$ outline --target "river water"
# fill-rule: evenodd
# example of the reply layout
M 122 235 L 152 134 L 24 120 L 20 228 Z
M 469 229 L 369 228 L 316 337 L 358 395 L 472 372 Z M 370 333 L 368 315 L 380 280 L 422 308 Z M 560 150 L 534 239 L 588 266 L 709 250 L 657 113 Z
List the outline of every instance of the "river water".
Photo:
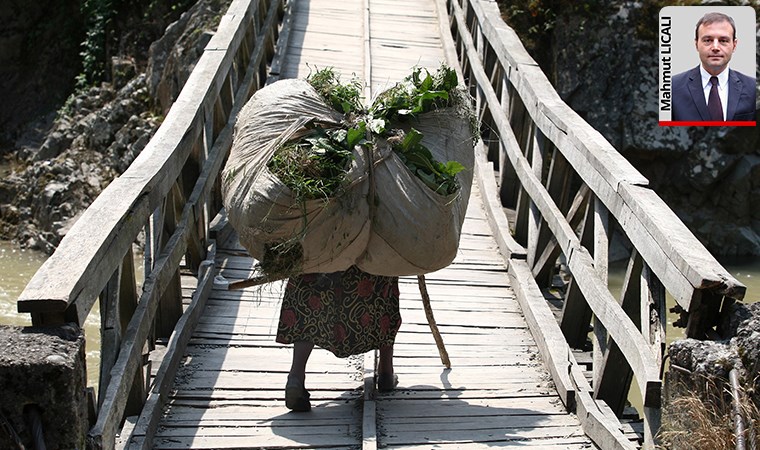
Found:
M 29 314 L 21 314 L 17 312 L 16 301 L 30 279 L 46 259 L 46 255 L 39 252 L 21 249 L 14 243 L 0 240 L 0 324 L 26 326 L 31 325 L 31 319 Z M 87 366 L 89 385 L 94 386 L 98 384 L 100 336 L 100 315 L 97 302 L 85 324 Z
M 15 301 L 27 283 L 47 257 L 37 252 L 19 249 L 16 245 L 6 241 L 0 241 L 0 324 L 15 325 L 31 325 L 29 314 L 18 314 Z M 748 258 L 723 261 L 724 267 L 748 288 L 745 303 L 760 301 L 760 258 Z M 85 324 L 85 334 L 87 338 L 87 361 L 89 385 L 97 386 L 99 363 L 100 316 L 97 303 Z M 623 264 L 616 264 L 611 267 L 609 281 L 611 292 L 616 295 L 620 289 L 625 269 Z M 678 318 L 672 314 L 668 319 L 668 342 L 682 337 L 683 329 L 672 329 L 672 322 Z M 631 398 L 632 403 L 637 404 L 636 398 Z

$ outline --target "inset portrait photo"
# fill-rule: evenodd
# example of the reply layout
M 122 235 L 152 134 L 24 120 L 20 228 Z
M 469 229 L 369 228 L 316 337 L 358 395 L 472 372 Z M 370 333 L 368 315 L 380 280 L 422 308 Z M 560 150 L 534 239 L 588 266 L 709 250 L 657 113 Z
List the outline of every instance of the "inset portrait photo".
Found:
M 661 9 L 659 16 L 659 95 L 658 100 L 659 122 L 661 126 L 756 126 L 756 89 L 755 10 L 750 6 L 669 6 Z

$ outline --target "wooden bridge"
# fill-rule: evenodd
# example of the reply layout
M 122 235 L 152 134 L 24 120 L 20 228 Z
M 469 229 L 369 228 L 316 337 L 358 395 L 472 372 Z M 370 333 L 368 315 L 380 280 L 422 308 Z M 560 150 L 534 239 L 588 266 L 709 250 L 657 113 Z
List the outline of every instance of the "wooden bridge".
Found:
M 475 448 L 521 446 L 548 448 L 651 448 L 659 426 L 667 291 L 681 308 L 688 337 L 706 338 L 726 304 L 743 297 L 745 288 L 721 267 L 618 152 L 563 102 L 521 44 L 517 35 L 500 20 L 496 3 L 485 0 L 368 0 L 345 2 L 319 0 L 234 0 L 160 129 L 135 162 L 98 197 L 29 284 L 17 303 L 20 311 L 31 313 L 35 325 L 82 322 L 98 300 L 102 318 L 101 372 L 95 420 L 87 436 L 88 448 L 237 448 Z M 375 354 L 342 359 L 316 349 L 308 366 L 307 385 L 313 394 L 311 414 L 288 413 L 282 398 L 291 349 L 274 343 L 282 283 L 235 291 L 227 290 L 224 282 L 250 277 L 254 263 L 224 219 L 218 176 L 231 145 L 233 124 L 241 107 L 257 89 L 280 78 L 305 77 L 313 67 L 333 66 L 346 78 L 354 75 L 366 81 L 370 95 L 408 74 L 413 66 L 437 68 L 442 61 L 457 68 L 474 98 L 483 136 L 476 150 L 475 182 L 458 255 L 452 266 L 427 276 L 427 286 L 452 363 L 450 371 L 442 367 L 422 309 L 416 279 L 401 278 L 403 323 L 395 349 L 400 385 L 392 394 L 374 392 Z M 609 240 L 620 239 L 631 251 L 621 294 L 608 287 Z M 640 419 L 625 404 L 633 377 L 644 406 Z M 144 266 L 134 264 L 134 241 L 144 235 Z

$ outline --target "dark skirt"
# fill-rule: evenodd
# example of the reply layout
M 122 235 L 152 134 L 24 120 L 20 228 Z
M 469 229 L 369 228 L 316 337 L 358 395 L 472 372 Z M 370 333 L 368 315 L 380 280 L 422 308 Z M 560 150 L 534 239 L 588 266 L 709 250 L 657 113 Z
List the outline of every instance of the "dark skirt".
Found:
M 276 341 L 285 344 L 301 341 L 307 341 L 330 351 L 339 357 L 361 354 L 393 343 L 400 324 L 398 277 L 379 276 L 367 274 L 354 266 L 345 271 L 326 274 L 305 274 L 290 278 L 284 293 Z

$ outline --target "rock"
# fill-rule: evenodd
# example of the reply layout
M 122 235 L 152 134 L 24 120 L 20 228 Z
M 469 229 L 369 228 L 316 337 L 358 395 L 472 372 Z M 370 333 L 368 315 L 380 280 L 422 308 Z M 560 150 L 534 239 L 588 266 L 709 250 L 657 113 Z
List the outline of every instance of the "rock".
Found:
M 743 378 L 745 385 L 745 390 L 752 398 L 755 404 L 760 408 L 760 302 L 747 305 L 743 304 L 736 304 L 733 306 L 734 312 L 733 316 L 741 317 L 737 322 L 734 336 L 731 341 L 731 346 L 735 349 L 741 360 L 744 369 Z
M 67 136 L 59 131 L 53 131 L 48 136 L 44 143 L 40 146 L 39 150 L 35 155 L 35 159 L 40 160 L 51 159 L 56 157 L 66 148 L 67 148 L 71 141 L 66 139 Z
M 750 304 L 734 303 L 718 328 L 722 334 L 722 339 L 717 341 L 701 341 L 693 339 L 678 340 L 670 344 L 668 350 L 670 367 L 666 375 L 665 404 L 672 403 L 676 398 L 695 392 L 700 394 L 720 396 L 724 394 L 730 371 L 735 368 L 739 371 L 740 380 L 747 395 L 760 407 L 760 302 Z M 729 405 L 731 399 L 727 397 Z
M 27 448 L 33 448 L 31 433 L 23 418 L 28 405 L 36 405 L 40 410 L 45 443 L 50 450 L 84 449 L 84 438 L 89 427 L 87 411 L 85 352 L 84 334 L 76 326 L 56 327 L 28 327 L 0 326 L 0 342 L 4 346 L 0 356 L 0 390 L 3 400 L 0 404 L 0 410 Z M 0 436 L 0 448 L 19 448 L 5 431 Z
M 32 208 L 19 209 L 17 214 L 0 213 L 1 229 L 5 238 L 14 238 L 30 247 L 37 248 L 49 253 L 53 251 L 70 226 L 62 226 L 74 215 L 86 208 L 110 181 L 119 173 L 126 169 L 158 127 L 156 117 L 141 114 L 150 107 L 144 86 L 145 76 L 141 75 L 132 80 L 119 91 L 115 93 L 106 86 L 90 89 L 73 108 L 71 115 L 65 120 L 59 121 L 37 153 L 30 155 L 27 166 L 13 173 L 11 184 L 24 189 L 6 189 L 9 203 L 16 205 L 28 205 Z M 135 141 L 126 145 L 129 151 L 116 155 L 110 153 L 109 148 L 117 135 Z
M 740 360 L 738 353 L 725 342 L 711 341 L 704 341 L 693 339 L 684 339 L 673 342 L 669 347 L 670 364 L 691 372 L 693 377 L 716 377 L 727 379 L 729 371 L 737 365 Z M 675 372 L 681 373 L 677 369 Z
M 26 139 L 28 146 L 17 149 L 16 158 L 19 162 L 10 175 L 0 181 L 0 204 L 15 205 L 15 208 L 0 208 L 0 238 L 17 240 L 21 245 L 52 253 L 75 219 L 117 175 L 122 174 L 145 147 L 160 124 L 161 117 L 153 113 L 156 103 L 163 110 L 169 109 L 211 36 L 208 30 L 215 29 L 223 13 L 229 5 L 230 0 L 200 0 L 165 31 L 165 36 L 153 46 L 147 73 L 139 73 L 129 79 L 127 75 L 137 65 L 129 58 L 117 59 L 113 70 L 125 79 L 114 79 L 114 83 L 91 87 L 71 98 L 62 114 L 47 131 L 40 130 Z M 152 98 L 153 93 L 159 95 L 159 99 Z
M 112 57 L 111 60 L 111 78 L 114 88 L 119 89 L 128 83 L 127 82 L 134 78 L 137 72 L 136 62 L 132 58 Z
M 0 157 L 15 153 L 16 149 L 26 146 L 37 148 L 52 124 L 56 110 L 73 89 L 76 75 L 81 71 L 80 44 L 85 38 L 84 18 L 80 9 L 80 0 L 42 0 L 33 2 L 0 1 L 0 85 L 0 96 L 2 103 L 0 110 Z
M 166 113 L 194 68 L 195 63 L 200 57 L 215 27 L 208 27 L 210 23 L 218 24 L 219 12 L 226 10 L 229 0 L 202 0 L 197 3 L 181 16 L 179 20 L 170 25 L 162 37 L 151 45 L 149 52 L 150 56 L 146 72 L 148 77 L 148 90 L 151 96 L 157 100 L 162 112 Z

